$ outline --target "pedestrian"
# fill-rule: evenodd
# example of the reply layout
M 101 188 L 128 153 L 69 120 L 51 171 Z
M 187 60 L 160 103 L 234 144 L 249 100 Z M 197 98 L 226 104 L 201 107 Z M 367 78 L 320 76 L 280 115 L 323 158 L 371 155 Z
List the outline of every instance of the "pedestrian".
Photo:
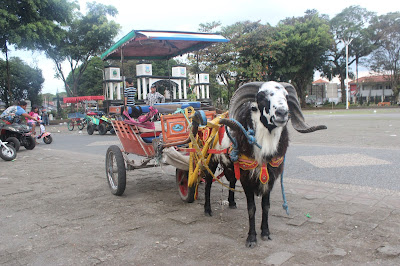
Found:
M 30 115 L 26 112 L 27 104 L 25 101 L 20 101 L 18 105 L 14 105 L 9 107 L 0 115 L 0 119 L 6 123 L 7 124 L 17 123 L 21 123 L 22 122 L 21 117 L 22 116 L 26 118 L 31 119 L 37 122 L 41 122 L 40 121 L 39 117 L 34 117 Z
M 41 122 L 45 125 L 49 125 L 49 122 L 47 110 L 46 108 L 42 106 L 41 111 L 41 120 L 44 122 Z
M 156 86 L 154 83 L 151 87 L 151 90 L 149 94 L 147 94 L 146 99 L 146 104 L 152 106 L 156 103 L 161 103 L 165 102 L 165 98 L 163 95 L 156 91 Z

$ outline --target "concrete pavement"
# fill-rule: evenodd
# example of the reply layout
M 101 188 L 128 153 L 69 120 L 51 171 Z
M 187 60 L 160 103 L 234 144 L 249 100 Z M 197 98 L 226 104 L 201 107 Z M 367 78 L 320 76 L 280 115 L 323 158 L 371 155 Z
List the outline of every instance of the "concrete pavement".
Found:
M 248 226 L 246 203 L 243 193 L 236 193 L 238 208 L 233 211 L 226 206 L 228 191 L 217 184 L 213 184 L 212 195 L 213 218 L 203 215 L 204 187 L 200 185 L 199 198 L 194 204 L 185 204 L 179 198 L 175 184 L 174 168 L 169 166 L 129 171 L 125 194 L 121 197 L 113 196 L 110 192 L 105 178 L 104 161 L 106 146 L 103 154 L 87 154 L 55 149 L 56 146 L 40 144 L 33 151 L 27 151 L 22 147 L 15 162 L 0 161 L 0 264 L 9 265 L 242 265 L 319 265 L 323 264 L 334 265 L 400 265 L 400 193 L 395 190 L 316 181 L 298 178 L 301 172 L 290 171 L 285 178 L 285 188 L 290 210 L 288 217 L 283 209 L 279 183 L 277 183 L 271 196 L 270 227 L 272 241 L 263 241 L 259 238 L 257 247 L 253 249 L 245 248 Z M 332 137 L 340 143 L 347 143 L 353 136 L 342 132 L 354 132 L 353 128 L 342 129 L 350 126 L 359 119 L 309 115 L 305 117 L 311 125 L 323 121 L 328 123 L 328 131 L 314 134 L 298 136 L 292 132 L 292 143 L 290 149 L 294 150 L 312 140 L 315 146 L 337 145 L 325 139 Z M 365 138 L 380 136 L 381 130 L 370 126 L 375 123 L 381 126 L 382 120 L 392 125 L 390 130 L 398 130 L 400 115 L 390 120 L 381 118 L 371 122 L 372 117 L 360 118 L 365 122 L 357 128 L 368 128 Z M 400 138 L 390 137 L 396 133 L 388 132 L 380 141 L 360 143 L 366 147 L 398 150 L 400 146 L 393 145 Z M 324 169 L 322 163 L 303 160 L 309 172 Z M 257 199 L 257 226 L 258 234 L 261 220 L 260 199 Z M 79 134 L 75 132 L 68 132 L 57 126 L 54 135 L 57 142 L 57 134 Z M 330 170 L 344 168 L 340 165 Z

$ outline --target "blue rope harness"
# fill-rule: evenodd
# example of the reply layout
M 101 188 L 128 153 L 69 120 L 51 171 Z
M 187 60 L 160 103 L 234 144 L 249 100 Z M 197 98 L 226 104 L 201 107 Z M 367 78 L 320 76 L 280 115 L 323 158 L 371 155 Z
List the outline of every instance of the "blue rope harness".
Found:
M 283 209 L 285 209 L 287 215 L 289 215 L 289 210 L 285 194 L 283 182 L 284 167 L 285 163 L 286 155 L 284 157 L 283 165 L 283 169 L 281 175 L 281 189 L 283 201 L 283 206 L 282 204 Z
M 239 152 L 237 140 L 230 134 L 227 126 L 225 124 L 225 130 L 227 134 L 228 137 L 232 143 L 232 149 L 230 153 L 229 152 L 230 159 L 234 162 L 238 161 L 239 157 Z M 234 119 L 230 118 L 230 120 L 236 123 L 240 128 L 246 137 L 249 143 L 249 144 L 254 145 L 261 149 L 261 147 L 256 141 L 255 137 L 255 133 L 253 129 L 249 129 L 246 131 L 244 127 L 239 122 Z M 283 182 L 283 177 L 284 171 L 283 169 L 281 176 L 281 189 L 283 201 L 283 206 L 282 204 L 283 209 L 285 209 L 287 215 L 289 215 L 289 210 L 285 194 Z M 284 167 L 286 155 L 284 156 L 283 167 Z

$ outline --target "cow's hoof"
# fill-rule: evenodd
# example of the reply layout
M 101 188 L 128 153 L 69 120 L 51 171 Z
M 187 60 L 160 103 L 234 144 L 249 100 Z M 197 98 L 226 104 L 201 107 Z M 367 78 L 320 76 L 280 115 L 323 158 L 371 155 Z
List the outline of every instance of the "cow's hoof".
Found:
M 272 240 L 269 235 L 261 235 L 261 238 L 263 241 Z
M 257 246 L 257 241 L 256 236 L 248 236 L 247 240 L 246 241 L 246 247 L 249 248 L 253 248 Z
M 210 210 L 205 210 L 204 212 L 206 216 L 212 216 L 212 211 Z

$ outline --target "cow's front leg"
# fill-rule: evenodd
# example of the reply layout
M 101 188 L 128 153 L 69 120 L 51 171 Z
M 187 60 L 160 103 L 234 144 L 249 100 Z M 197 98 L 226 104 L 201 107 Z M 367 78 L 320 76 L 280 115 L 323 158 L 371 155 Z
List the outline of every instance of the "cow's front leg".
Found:
M 270 235 L 268 223 L 268 217 L 270 206 L 270 191 L 268 191 L 266 195 L 263 195 L 262 200 L 262 214 L 261 233 L 261 239 L 265 241 L 266 240 L 271 240 Z
M 243 187 L 245 192 L 247 201 L 247 205 L 249 221 L 249 229 L 248 236 L 246 242 L 246 247 L 253 248 L 257 245 L 257 240 L 255 226 L 255 219 L 256 207 L 254 197 L 254 191 L 251 189 L 247 187 Z

